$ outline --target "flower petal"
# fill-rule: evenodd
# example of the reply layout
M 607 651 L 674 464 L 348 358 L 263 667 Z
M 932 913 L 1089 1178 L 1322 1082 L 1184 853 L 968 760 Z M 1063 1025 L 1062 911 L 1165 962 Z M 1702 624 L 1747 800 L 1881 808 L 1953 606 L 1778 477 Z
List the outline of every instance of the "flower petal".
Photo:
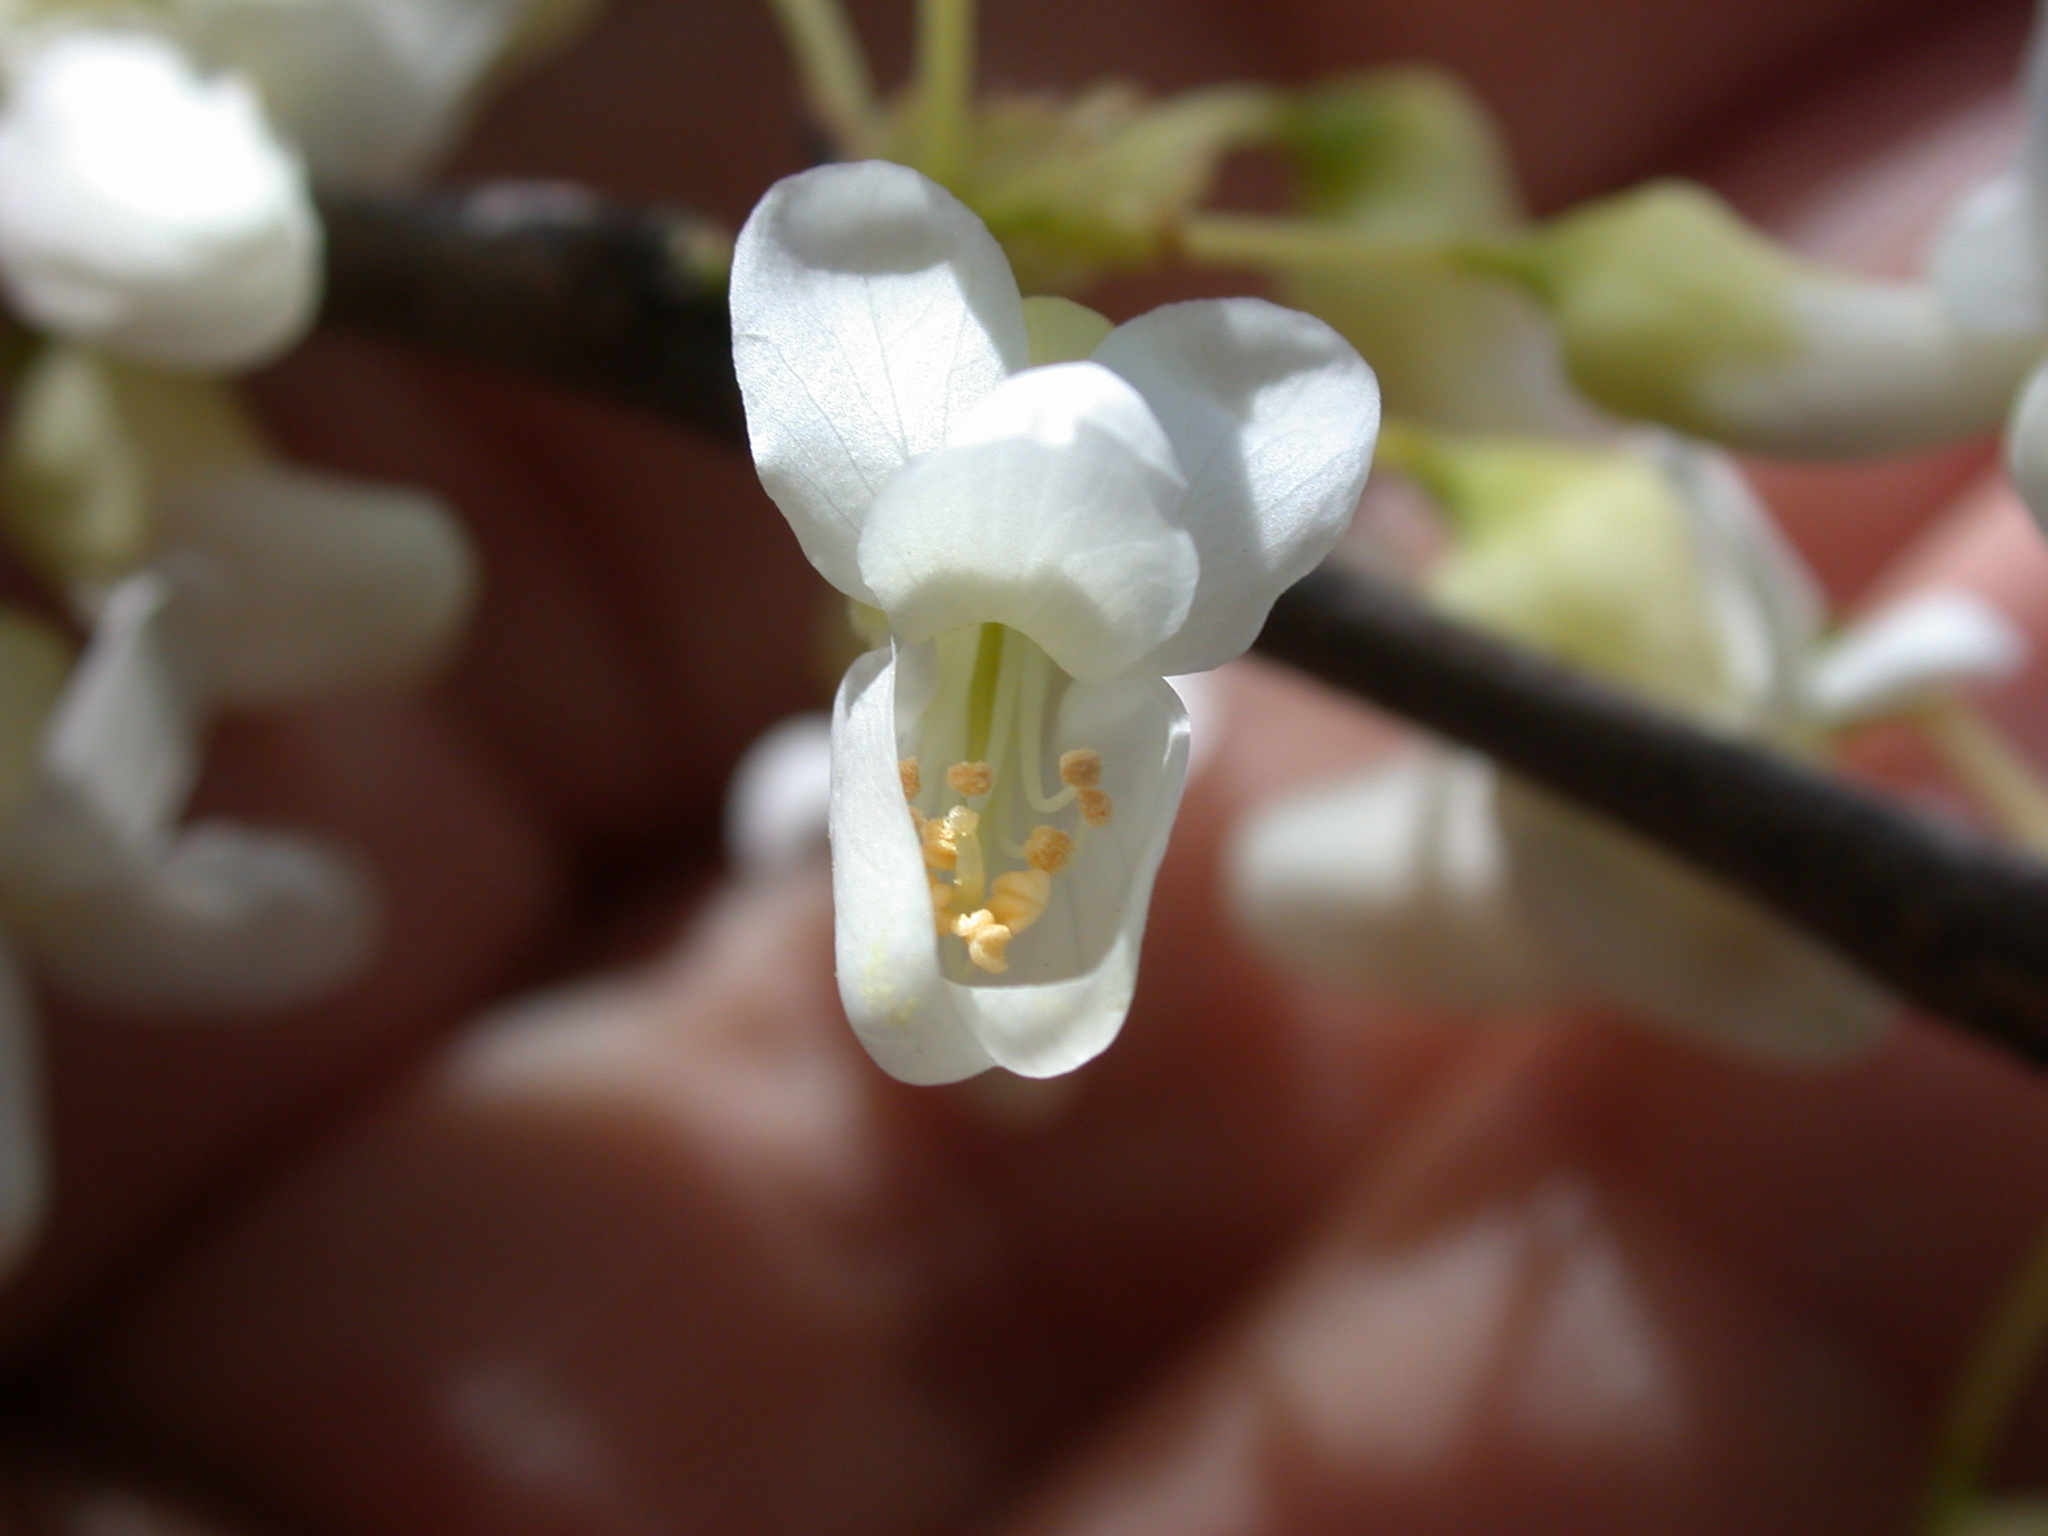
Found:
M 34 1006 L 10 948 L 0 940 L 0 1274 L 9 1273 L 18 1266 L 40 1229 L 47 1200 L 47 1180 L 41 1081 L 41 1056 Z
M 199 766 L 199 727 L 195 701 L 165 620 L 171 599 L 162 577 L 149 572 L 126 580 L 109 595 L 89 646 L 51 714 L 32 800 L 6 828 L 0 847 L 0 898 L 7 916 L 70 995 L 105 1006 L 160 1011 L 243 1009 L 292 1001 L 339 979 L 361 963 L 375 934 L 375 903 L 368 882 L 349 859 L 297 839 L 216 824 L 179 832 L 177 823 Z
M 1824 623 L 1825 601 L 1815 580 L 1759 501 L 1732 459 L 1719 449 L 1655 431 L 1642 437 L 1643 450 L 1654 458 L 1677 490 L 1698 554 L 1702 596 L 1719 634 L 1723 667 L 1733 698 L 1748 724 L 1771 729 L 1788 722 L 1806 708 L 1803 669 Z
M 1850 625 L 1818 658 L 1806 683 L 1812 708 L 1832 724 L 1846 724 L 1901 712 L 1959 684 L 2007 678 L 2025 667 L 2030 648 L 2024 633 L 2001 610 L 1980 595 L 1955 588 L 1920 591 L 1890 604 Z
M 1425 747 L 1349 780 L 1267 804 L 1240 827 L 1230 856 L 1230 892 L 1236 911 L 1271 954 L 1304 970 L 1376 995 L 1463 1009 L 1538 1004 L 1560 993 L 1561 980 L 1519 912 L 1510 885 L 1507 851 L 1494 812 L 1496 770 L 1484 757 Z
M 165 615 L 171 597 L 166 581 L 152 572 L 122 581 L 104 603 L 90 643 L 54 709 L 43 747 L 43 774 L 50 792 L 66 802 L 75 802 L 83 815 L 120 845 L 159 848 L 165 845 L 199 772 L 199 725 L 192 690 L 167 634 Z
M 1188 772 L 1189 720 L 1170 684 L 1153 676 L 1070 686 L 1058 712 L 1055 740 L 1088 744 L 1100 752 L 1105 765 L 1103 783 L 1115 806 L 1109 824 L 1086 830 L 1066 867 L 1055 877 L 1053 897 L 1041 919 L 1010 945 L 1011 971 L 989 984 L 959 987 L 961 1008 L 981 1045 L 997 1064 L 1026 1077 L 1048 1077 L 1074 1070 L 1107 1048 L 1121 1028 L 1132 998 L 1154 879 L 1163 856 Z
M 434 496 L 411 488 L 363 482 L 268 463 L 171 481 L 158 493 L 158 566 L 174 578 L 175 596 L 167 618 L 173 635 L 210 701 L 258 706 L 322 692 L 405 680 L 446 649 L 470 611 L 476 586 L 474 560 L 461 526 Z
M 561 7 L 526 0 L 304 0 L 177 0 L 180 28 L 207 64 L 240 72 L 259 85 L 270 116 L 300 148 L 322 182 L 387 186 L 418 178 L 461 130 L 474 90 L 537 13 Z
M 0 280 L 15 311 L 36 326 L 150 361 L 202 371 L 255 367 L 294 343 L 312 319 L 318 287 L 319 230 L 300 165 L 270 131 L 253 92 L 233 77 L 200 79 L 171 43 L 144 32 L 64 33 L 34 50 L 14 75 L 0 122 Z
M 1896 1005 L 1880 988 L 1828 951 L 1709 877 L 1696 874 L 1630 835 L 1504 775 L 1496 797 L 1520 906 L 1535 929 L 1592 989 L 1647 1022 L 1751 1058 L 1784 1065 L 1823 1064 L 1875 1044 L 1898 1013 Z
M 938 185 L 900 165 L 865 162 L 821 167 L 775 184 L 750 216 L 736 244 L 731 281 L 734 354 L 756 464 L 765 487 L 790 522 L 807 556 L 835 587 L 868 600 L 855 563 L 855 548 L 870 501 L 905 462 L 940 445 L 963 414 L 1028 359 L 1028 346 L 1017 287 L 1001 250 L 976 216 Z
M 375 948 L 379 909 L 371 882 L 355 861 L 329 847 L 298 837 L 216 822 L 193 825 L 157 858 L 112 876 L 104 868 L 77 882 L 64 878 L 72 871 L 49 865 L 11 883 L 10 906 L 56 985 L 72 999 L 103 1009 L 150 1015 L 235 1014 L 284 1006 L 323 992 L 358 971 Z
M 1184 485 L 1164 433 L 1138 392 L 1104 367 L 1084 362 L 1030 369 L 1007 380 L 961 419 L 947 445 L 920 458 L 891 479 L 870 510 L 859 546 L 859 572 L 900 637 L 915 642 L 961 626 L 998 621 L 1024 632 L 1076 678 L 1098 680 L 1124 672 L 1182 626 L 1199 579 L 1194 541 L 1171 521 Z
M 739 758 L 729 781 L 725 810 L 725 850 L 730 864 L 742 875 L 763 873 L 798 864 L 825 851 L 831 794 L 831 718 L 821 712 L 807 712 L 785 718 L 758 737 Z
M 1979 185 L 1958 201 L 1939 231 L 1929 255 L 1928 275 L 1952 324 L 1961 332 L 1996 337 L 2034 337 L 2048 345 L 2048 295 L 2044 295 L 2026 187 L 2020 175 L 2007 171 Z
M 905 1083 L 938 1084 L 973 1076 L 994 1064 L 965 1021 L 955 986 L 942 977 L 927 878 L 917 834 L 907 813 L 898 767 L 897 666 L 888 651 L 874 650 L 856 661 L 841 684 L 832 725 L 831 837 L 837 973 L 842 1004 L 860 1041 L 882 1069 Z
M 1783 296 L 1796 334 L 1790 353 L 1773 365 L 1739 366 L 1704 373 L 1697 382 L 1696 417 L 1673 423 L 1741 450 L 1804 457 L 1855 458 L 1927 447 L 1970 437 L 1993 426 L 2040 351 L 2039 338 L 1958 329 L 1939 296 L 1929 286 L 1842 278 L 1796 281 Z
M 1164 674 L 1210 669 L 1242 653 L 1256 636 L 1275 597 L 1320 562 L 1350 522 L 1370 467 L 1380 412 L 1373 374 L 1349 343 L 1319 319 L 1256 299 L 1239 298 L 1167 305 L 1118 327 L 1096 350 L 1096 360 L 1128 380 L 1145 397 L 1172 443 L 1189 485 L 1180 520 L 1197 542 L 1201 579 L 1185 626 L 1148 661 L 1148 668 Z

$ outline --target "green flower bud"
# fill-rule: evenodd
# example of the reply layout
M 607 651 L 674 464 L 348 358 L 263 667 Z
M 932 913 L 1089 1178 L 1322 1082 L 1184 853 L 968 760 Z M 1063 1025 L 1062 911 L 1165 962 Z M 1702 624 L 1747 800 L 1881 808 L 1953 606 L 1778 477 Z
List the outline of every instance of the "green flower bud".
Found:
M 1434 501 L 1455 534 L 1452 550 L 1430 573 L 1431 594 L 1451 612 L 1701 718 L 1728 717 L 1736 707 L 1735 691 L 1682 494 L 1655 458 L 1628 445 L 1580 444 L 1516 437 L 1467 438 L 1387 432 L 1382 437 L 1381 461 L 1415 478 Z

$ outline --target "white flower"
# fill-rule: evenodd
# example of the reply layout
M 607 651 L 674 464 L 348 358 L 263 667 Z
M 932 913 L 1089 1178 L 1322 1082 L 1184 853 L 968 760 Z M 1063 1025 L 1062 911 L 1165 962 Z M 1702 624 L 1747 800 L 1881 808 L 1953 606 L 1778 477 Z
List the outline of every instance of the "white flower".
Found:
M 0 913 L 70 992 L 106 1006 L 153 1012 L 238 1010 L 298 999 L 341 978 L 363 958 L 374 931 L 374 899 L 351 861 L 304 840 L 217 824 L 179 828 L 213 713 L 401 680 L 422 671 L 461 627 L 474 588 L 471 560 L 457 523 L 425 493 L 305 472 L 270 458 L 221 384 L 117 366 L 81 348 L 51 347 L 24 374 L 4 470 L 16 532 L 91 627 L 91 643 L 46 715 L 24 708 L 6 717 L 27 755 L 21 804 L 0 810 Z
M 207 67 L 233 70 L 255 84 L 272 122 L 301 152 L 315 177 L 323 183 L 388 186 L 418 178 L 466 124 L 473 99 L 492 72 L 550 45 L 589 14 L 597 0 L 173 0 L 176 30 Z
M 1232 888 L 1239 913 L 1278 957 L 1348 984 L 1453 1009 L 1526 1005 L 1588 997 L 1623 1006 L 1645 1021 L 1769 1060 L 1833 1059 L 1878 1037 L 1894 1007 L 1852 968 L 1730 889 L 1470 754 L 1427 745 L 1347 781 L 1276 802 L 1243 825 L 1232 855 Z M 1826 639 L 1817 591 L 1724 457 L 1663 439 L 1606 448 L 1527 443 L 1472 453 L 1442 476 L 1447 495 L 1463 476 L 1473 528 L 1437 580 L 1440 594 L 1463 614 L 1626 682 L 1699 719 L 1807 755 L 1848 724 L 1912 711 L 1965 681 L 2008 675 L 2024 660 L 2025 643 L 2007 619 L 1971 594 L 1935 590 L 1904 599 Z
M 242 371 L 272 359 L 298 340 L 318 309 L 321 240 L 307 173 L 326 183 L 389 185 L 418 175 L 464 123 L 466 108 L 491 69 L 587 10 L 586 0 L 174 0 L 113 22 L 95 7 L 55 5 L 7 21 L 0 34 L 0 282 L 10 308 L 32 326 L 150 363 L 213 372 Z
M 735 355 L 760 475 L 813 562 L 839 590 L 887 615 L 891 645 L 859 660 L 844 680 L 833 723 L 832 839 L 841 995 L 860 1038 L 887 1071 L 912 1082 L 950 1082 L 998 1064 L 1031 1077 L 1067 1071 L 1099 1053 L 1119 1029 L 1131 997 L 1146 905 L 1186 771 L 1186 718 L 1164 675 L 1214 667 L 1245 650 L 1278 592 L 1313 566 L 1347 525 L 1369 464 L 1378 406 L 1371 375 L 1351 348 L 1319 321 L 1252 299 L 1172 305 L 1116 328 L 1064 300 L 1020 301 L 1007 261 L 981 222 L 941 187 L 900 166 L 876 162 L 820 168 L 773 187 L 740 234 L 732 276 Z
M 318 226 L 297 157 L 270 130 L 253 90 L 233 77 L 201 77 L 171 41 L 145 32 L 84 31 L 54 35 L 11 60 L 0 118 L 0 274 L 10 306 L 29 324 L 163 364 L 206 369 L 231 369 L 267 359 L 296 339 L 311 319 L 317 296 Z

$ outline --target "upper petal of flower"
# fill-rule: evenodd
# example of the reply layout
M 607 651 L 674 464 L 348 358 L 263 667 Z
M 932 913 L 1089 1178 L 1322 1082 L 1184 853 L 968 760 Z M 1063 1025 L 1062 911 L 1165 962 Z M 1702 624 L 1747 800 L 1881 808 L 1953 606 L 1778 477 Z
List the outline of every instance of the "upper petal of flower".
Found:
M 789 520 L 807 555 L 832 584 L 855 597 L 870 598 L 856 565 L 855 549 L 869 505 L 888 479 L 910 459 L 940 446 L 964 414 L 1029 357 L 1020 299 L 1006 259 L 979 219 L 940 186 L 901 165 L 865 162 L 827 166 L 786 179 L 770 189 L 743 227 L 736 246 L 731 281 L 734 352 L 754 456 L 765 487 Z
M 954 628 L 986 622 L 1006 623 L 1031 637 L 1071 676 L 1094 681 L 1126 671 L 1183 626 L 1199 581 L 1195 542 L 1175 522 L 1185 490 L 1172 448 L 1146 403 L 1129 384 L 1101 366 L 1083 361 L 1030 369 L 1004 382 L 961 419 L 947 445 L 913 462 L 891 480 L 871 508 L 859 545 L 859 574 L 902 638 L 917 641 Z
M 0 278 L 16 311 L 35 325 L 168 366 L 219 371 L 257 366 L 295 341 L 310 321 L 317 297 L 319 230 L 298 160 L 271 132 L 252 91 L 234 77 L 200 78 L 170 42 L 140 31 L 62 33 L 33 49 L 15 70 L 0 123 Z
M 1319 563 L 1349 524 L 1370 467 L 1379 418 L 1377 388 L 1370 370 L 1349 343 L 1318 319 L 1256 299 L 1240 298 L 1167 305 L 1120 326 L 1096 349 L 1095 359 L 1137 387 L 1166 431 L 1190 487 L 1179 517 L 1200 551 L 1200 578 L 1186 625 L 1147 660 L 1148 669 L 1169 673 L 1205 670 L 1239 655 L 1251 644 L 1277 595 Z

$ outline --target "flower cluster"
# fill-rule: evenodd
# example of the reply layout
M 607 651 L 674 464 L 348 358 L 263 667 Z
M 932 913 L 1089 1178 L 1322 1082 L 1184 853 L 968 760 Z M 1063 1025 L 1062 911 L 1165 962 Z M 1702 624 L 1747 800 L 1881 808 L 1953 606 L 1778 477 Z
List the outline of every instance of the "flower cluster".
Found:
M 475 582 L 467 542 L 447 510 L 428 493 L 321 474 L 278 458 L 220 376 L 266 363 L 301 337 L 319 303 L 321 243 L 310 181 L 383 185 L 415 176 L 458 128 L 467 102 L 489 71 L 561 28 L 579 7 L 540 0 L 171 0 L 145 9 L 29 2 L 0 11 L 0 297 L 27 333 L 8 333 L 9 413 L 0 447 L 0 502 L 14 550 L 45 582 L 49 608 L 0 607 L 0 931 L 70 997 L 113 1011 L 217 1017 L 297 1001 L 348 977 L 371 953 L 379 926 L 376 893 L 351 856 L 301 836 L 221 822 L 181 825 L 215 714 L 409 678 L 442 654 L 466 618 Z M 31 1235 L 42 1192 L 32 1015 L 12 960 L 0 945 L 0 1262 Z M 87 637 L 78 655 L 51 608 Z

